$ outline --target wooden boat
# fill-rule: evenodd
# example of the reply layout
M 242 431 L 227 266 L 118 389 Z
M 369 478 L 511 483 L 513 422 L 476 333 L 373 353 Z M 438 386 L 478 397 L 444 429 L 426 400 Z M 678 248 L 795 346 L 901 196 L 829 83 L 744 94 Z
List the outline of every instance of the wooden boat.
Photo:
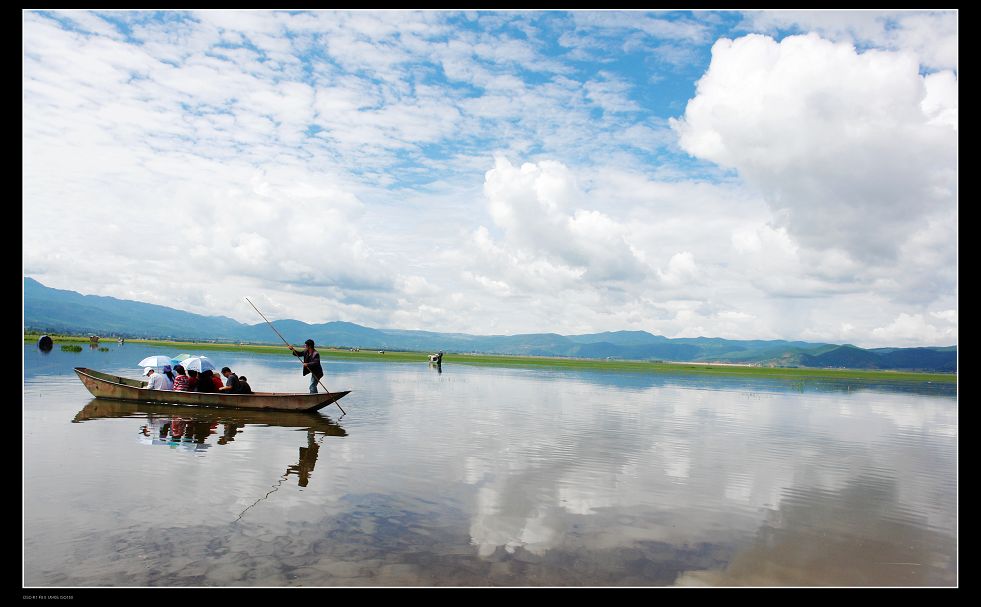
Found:
M 146 382 L 99 372 L 77 366 L 74 370 L 90 393 L 97 398 L 107 398 L 132 401 L 199 407 L 219 407 L 259 410 L 300 411 L 316 411 L 336 401 L 351 392 L 349 391 L 311 394 L 307 393 L 266 393 L 260 392 L 249 394 L 205 393 L 146 389 Z

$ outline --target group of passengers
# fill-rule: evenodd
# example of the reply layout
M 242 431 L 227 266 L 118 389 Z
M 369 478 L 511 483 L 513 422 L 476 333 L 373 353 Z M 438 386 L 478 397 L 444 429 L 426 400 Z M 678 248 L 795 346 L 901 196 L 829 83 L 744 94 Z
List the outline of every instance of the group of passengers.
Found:
M 221 374 L 225 379 L 224 383 L 211 369 L 200 372 L 193 370 L 186 370 L 183 366 L 178 364 L 173 369 L 167 364 L 159 374 L 153 367 L 146 367 L 143 374 L 148 377 L 147 384 L 147 389 L 182 391 L 245 394 L 253 394 L 245 376 L 239 377 L 227 367 L 222 367 Z

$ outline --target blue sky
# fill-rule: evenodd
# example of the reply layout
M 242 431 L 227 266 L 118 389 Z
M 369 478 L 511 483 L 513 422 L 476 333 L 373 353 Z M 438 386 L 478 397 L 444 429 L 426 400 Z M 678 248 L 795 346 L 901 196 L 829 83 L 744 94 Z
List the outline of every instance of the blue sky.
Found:
M 948 11 L 760 11 L 754 12 L 504 11 L 100 11 L 24 11 L 24 272 L 51 286 L 145 301 L 253 322 L 244 295 L 255 297 L 271 315 L 317 322 L 337 319 L 384 327 L 491 333 L 645 330 L 674 337 L 785 338 L 876 345 L 947 345 L 957 341 L 957 12 Z

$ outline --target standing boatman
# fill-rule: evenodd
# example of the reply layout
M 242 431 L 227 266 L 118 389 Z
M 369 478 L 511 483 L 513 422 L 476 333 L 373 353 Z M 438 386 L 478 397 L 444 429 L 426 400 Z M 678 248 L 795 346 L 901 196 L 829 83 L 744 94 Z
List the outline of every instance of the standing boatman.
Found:
M 289 347 L 294 356 L 302 357 L 303 365 L 303 375 L 311 374 L 310 385 L 310 394 L 317 393 L 318 380 L 323 377 L 324 372 L 320 362 L 320 357 L 319 352 L 314 349 L 315 342 L 311 339 L 305 340 L 305 348 L 302 352 L 298 351 L 290 344 Z

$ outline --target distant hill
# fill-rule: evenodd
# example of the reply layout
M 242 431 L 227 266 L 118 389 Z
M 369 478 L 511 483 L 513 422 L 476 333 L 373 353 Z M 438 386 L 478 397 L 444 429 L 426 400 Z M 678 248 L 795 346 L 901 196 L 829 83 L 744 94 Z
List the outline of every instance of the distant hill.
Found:
M 879 363 L 883 355 L 879 355 L 873 352 L 849 345 L 844 345 L 818 355 L 802 354 L 800 360 L 802 366 L 817 367 L 834 367 L 857 368 L 879 368 Z
M 928 370 L 944 372 L 955 372 L 957 362 L 956 349 L 944 348 L 890 348 L 866 350 L 850 345 L 845 345 L 815 356 L 805 354 L 801 355 L 801 365 L 811 367 L 835 367 L 865 369 Z
M 300 344 L 310 337 L 323 346 L 394 350 L 435 351 L 642 360 L 730 362 L 776 366 L 835 367 L 956 372 L 957 346 L 930 348 L 882 348 L 866 350 L 855 346 L 778 340 L 731 340 L 705 337 L 672 339 L 642 331 L 621 331 L 565 336 L 553 333 L 485 336 L 455 333 L 370 328 L 353 323 L 338 321 L 310 324 L 295 320 L 277 320 L 273 324 L 291 343 Z M 131 337 L 181 339 L 227 342 L 280 343 L 265 323 L 245 324 L 226 317 L 199 315 L 158 305 L 49 288 L 33 279 L 24 277 L 24 330 L 67 333 L 90 333 Z
M 76 332 L 115 333 L 132 337 L 188 338 L 205 340 L 216 339 L 234 340 L 243 325 L 230 318 L 204 316 L 157 305 L 92 295 L 82 295 L 76 292 L 49 288 L 30 278 L 24 278 L 24 320 L 26 328 L 37 328 L 53 332 Z

